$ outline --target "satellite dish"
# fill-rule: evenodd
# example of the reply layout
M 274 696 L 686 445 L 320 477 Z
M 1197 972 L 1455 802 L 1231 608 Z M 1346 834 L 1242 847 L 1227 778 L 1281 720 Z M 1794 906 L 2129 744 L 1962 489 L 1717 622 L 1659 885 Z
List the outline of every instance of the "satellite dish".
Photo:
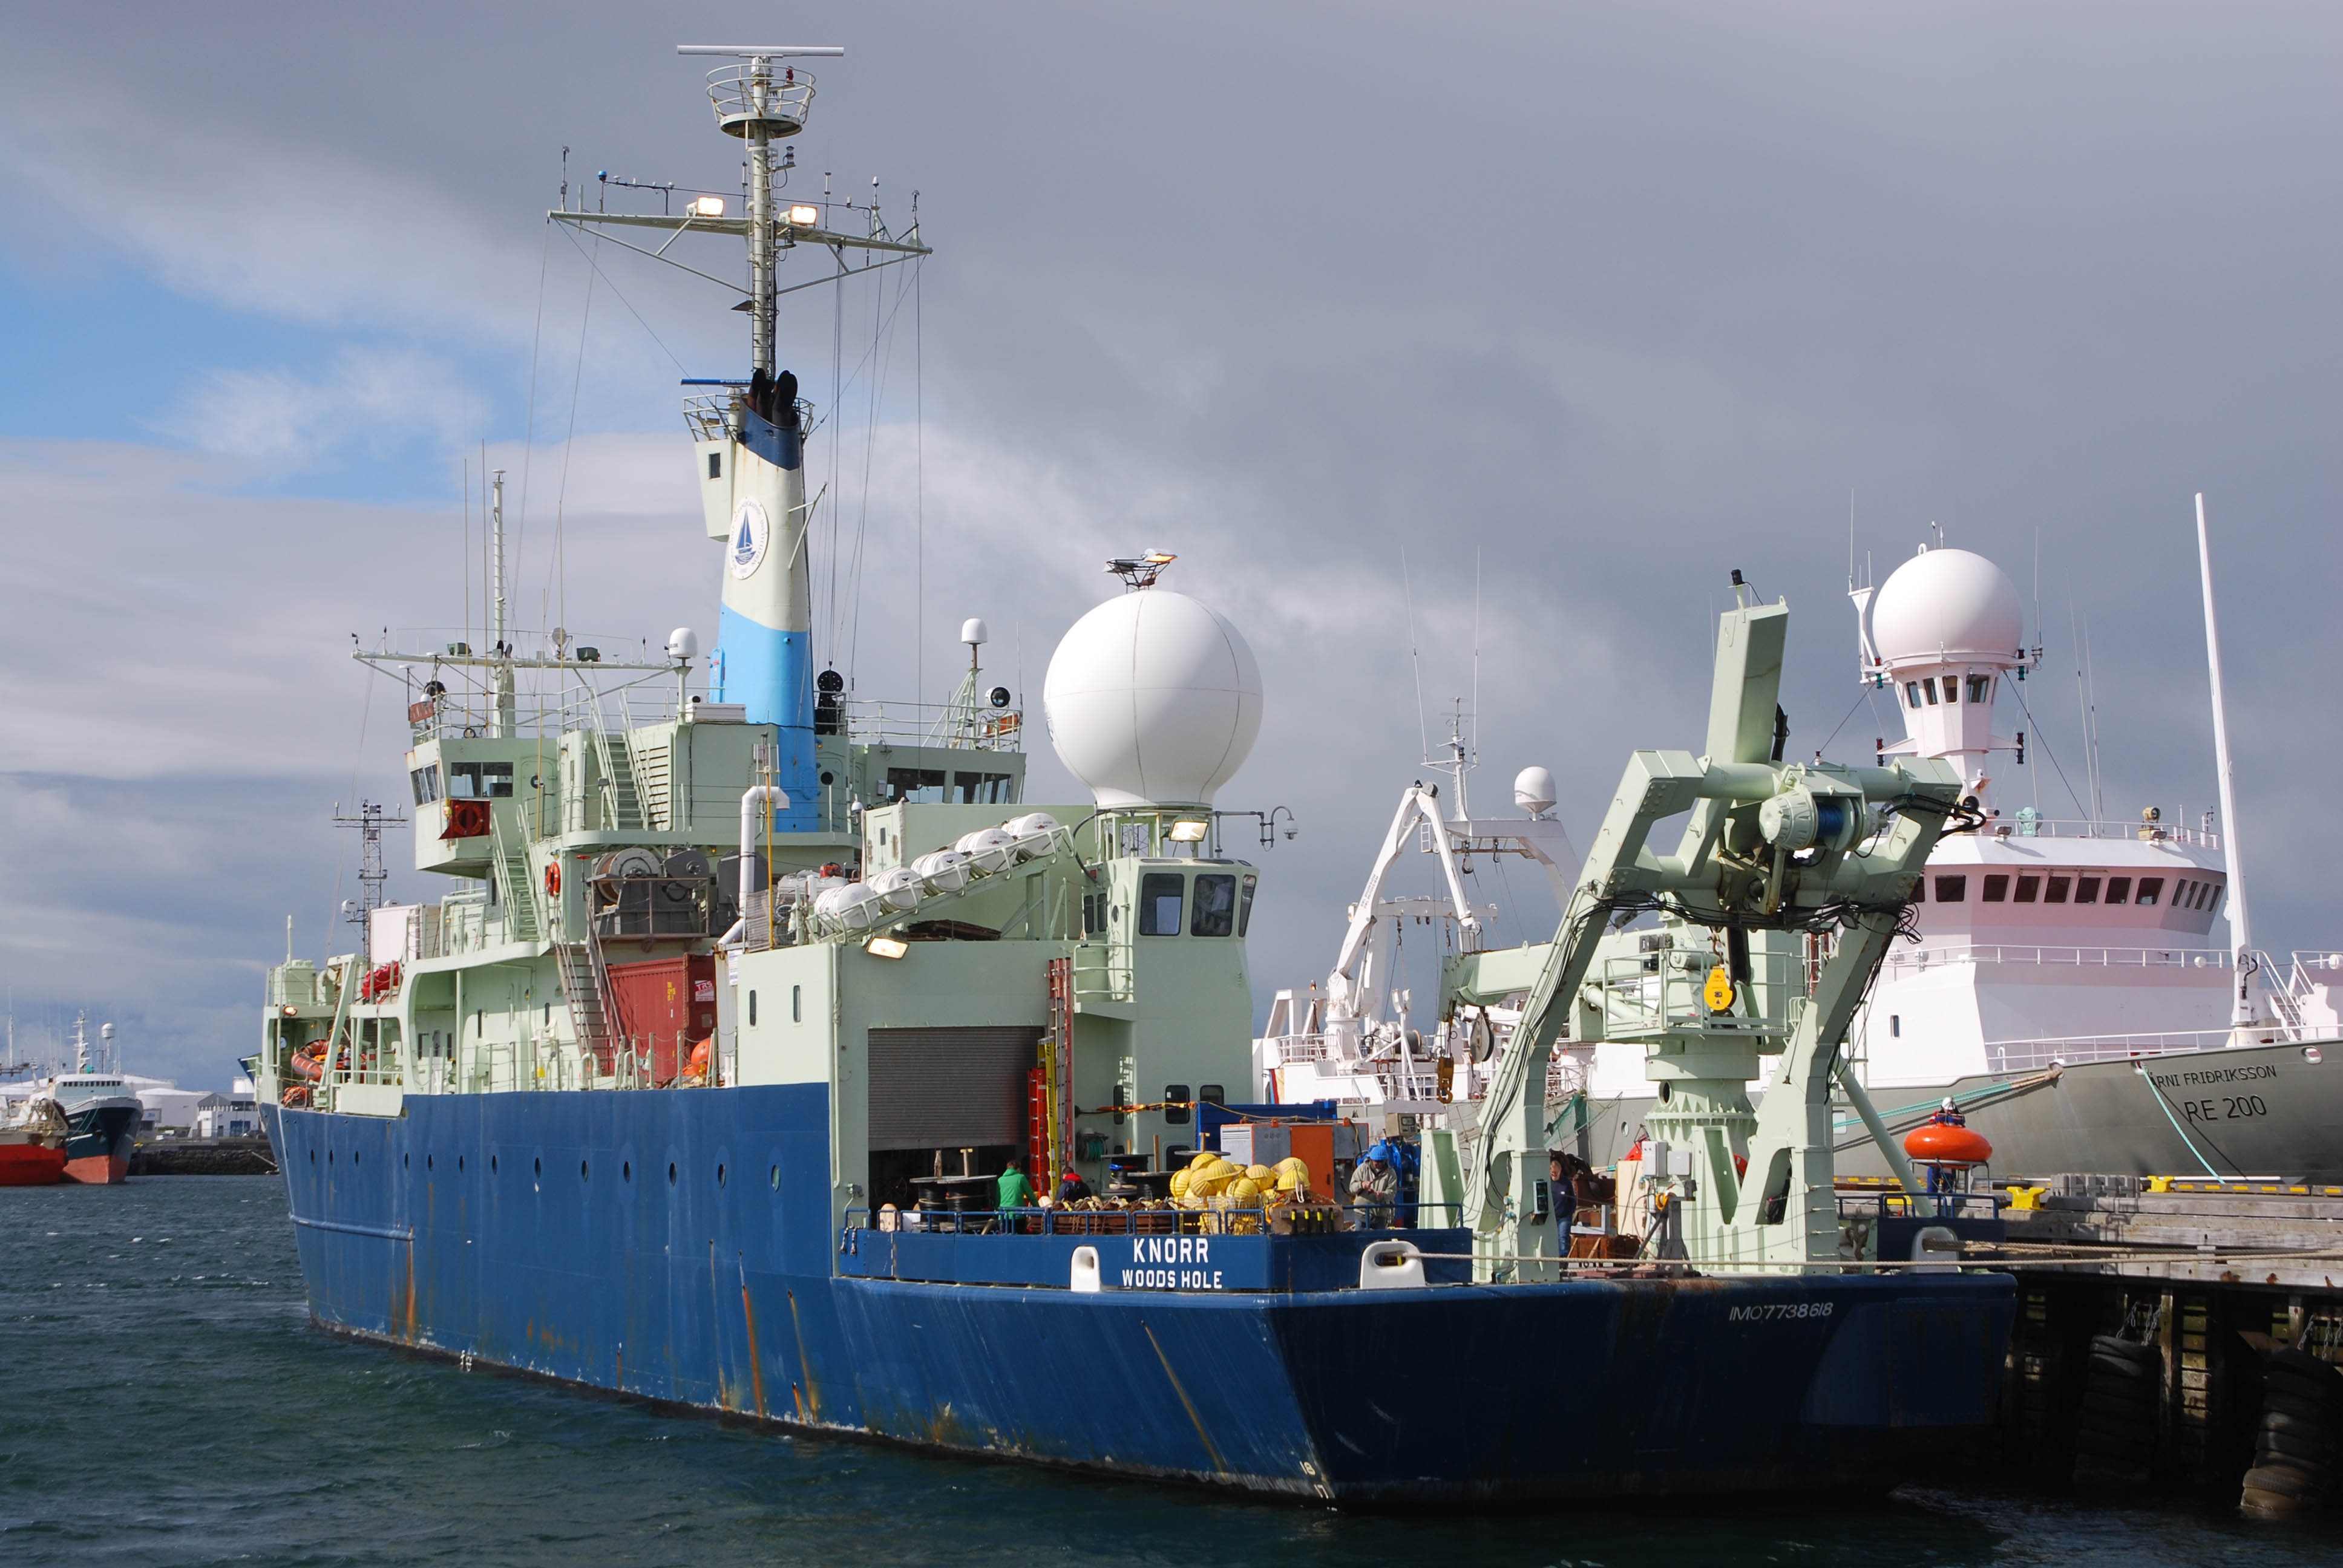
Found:
M 1525 811 L 1534 819 L 1540 819 L 1554 806 L 1556 794 L 1554 780 L 1550 770 L 1541 765 L 1523 769 L 1517 775 L 1513 788 L 1515 805 Z

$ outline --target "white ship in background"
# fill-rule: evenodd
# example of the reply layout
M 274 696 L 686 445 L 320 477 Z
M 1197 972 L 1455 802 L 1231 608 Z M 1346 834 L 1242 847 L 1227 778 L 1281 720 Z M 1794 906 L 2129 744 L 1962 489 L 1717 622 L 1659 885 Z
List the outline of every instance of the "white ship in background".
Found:
M 1897 703 L 1906 732 L 1882 754 L 1946 759 L 1959 768 L 1986 819 L 1978 832 L 1946 836 L 1931 858 L 1906 940 L 1893 946 L 1848 1041 L 1854 1070 L 1897 1137 L 1951 1097 L 1995 1145 L 1996 1175 L 2121 1172 L 2343 1180 L 2343 955 L 2296 952 L 2284 966 L 2252 947 L 2237 855 L 2207 551 L 2202 562 L 2223 809 L 2193 827 L 2150 807 L 2134 820 L 2049 819 L 2031 805 L 2012 809 L 1997 765 L 2029 765 L 2026 730 L 1995 715 L 2026 711 L 2018 684 L 2037 666 L 2015 586 L 1994 562 L 1966 550 L 1923 548 L 1875 589 L 1855 588 L 1861 679 Z M 1451 953 L 1480 950 L 1493 908 L 1473 903 L 1465 879 L 1475 859 L 1542 861 L 1560 902 L 1575 864 L 1551 811 L 1551 777 L 1532 768 L 1515 783 L 1520 819 L 1443 818 L 1435 790 L 1409 789 L 1324 986 L 1278 993 L 1255 1052 L 1259 1093 L 1288 1101 L 1333 1098 L 1374 1117 L 1396 1114 L 1467 1124 L 1512 1024 L 1511 1010 L 1423 1007 L 1391 983 L 1395 944 L 1412 923 Z M 1611 977 L 1579 1010 L 1547 1081 L 1554 1144 L 1605 1166 L 1627 1151 L 1652 1102 L 1643 1046 L 1605 1040 L 1604 1007 L 1637 1008 L 1660 992 L 1657 980 Z M 1443 867 L 1444 898 L 1406 898 L 1383 891 L 1411 828 Z M 1841 1171 L 1885 1175 L 1889 1170 L 1851 1107 L 1842 1119 Z M 1709 966 L 1720 954 L 1655 951 L 1644 967 Z M 1516 949 L 1525 988 L 1545 949 Z M 1460 803 L 1466 763 L 1458 741 L 1452 768 Z

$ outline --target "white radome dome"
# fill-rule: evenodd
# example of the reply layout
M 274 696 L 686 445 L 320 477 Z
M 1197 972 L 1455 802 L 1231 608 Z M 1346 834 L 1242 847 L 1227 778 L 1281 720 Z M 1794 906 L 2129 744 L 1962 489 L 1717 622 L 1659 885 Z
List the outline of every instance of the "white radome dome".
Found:
M 1870 607 L 1871 631 L 1878 657 L 1890 664 L 1955 659 L 2015 661 L 2024 638 L 2022 605 L 2013 582 L 1993 561 L 1978 554 L 1956 548 L 1924 549 L 1889 576 Z
M 1042 693 L 1051 738 L 1061 760 L 1103 808 L 1151 805 L 1205 806 L 1245 761 L 1258 736 L 1262 707 L 1259 667 L 1245 639 L 1229 621 L 1194 598 L 1160 588 L 1125 594 L 1093 608 L 1069 629 L 1051 658 Z

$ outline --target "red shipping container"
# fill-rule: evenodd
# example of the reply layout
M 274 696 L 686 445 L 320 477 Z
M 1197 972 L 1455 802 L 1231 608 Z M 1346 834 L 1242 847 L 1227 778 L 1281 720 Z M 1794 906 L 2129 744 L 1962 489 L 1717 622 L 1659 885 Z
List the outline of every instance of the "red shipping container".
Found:
M 677 1079 L 695 1043 L 713 1037 L 717 1020 L 715 966 L 713 955 L 689 955 L 610 965 L 608 973 L 618 1032 L 634 1045 L 638 1060 L 647 1064 L 652 1083 L 664 1086 Z

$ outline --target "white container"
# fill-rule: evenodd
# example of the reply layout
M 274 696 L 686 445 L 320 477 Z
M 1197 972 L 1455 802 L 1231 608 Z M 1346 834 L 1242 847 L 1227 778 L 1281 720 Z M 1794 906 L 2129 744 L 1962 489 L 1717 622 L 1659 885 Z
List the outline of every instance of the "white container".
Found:
M 1032 812 L 1012 819 L 1001 829 L 1012 839 L 1016 859 L 1021 861 L 1032 859 L 1050 853 L 1054 847 L 1061 826 L 1053 817 L 1044 812 Z
M 817 916 L 846 930 L 869 930 L 885 912 L 885 905 L 879 894 L 867 883 L 853 882 L 824 891 L 815 900 L 814 911 Z
M 912 863 L 911 869 L 934 894 L 945 894 L 958 891 L 968 885 L 972 873 L 968 856 L 956 849 L 936 851 L 918 857 Z
M 956 850 L 969 857 L 974 870 L 980 874 L 992 874 L 1005 869 L 1016 861 L 1016 840 L 1008 833 L 997 828 L 980 829 L 963 836 L 955 845 Z
M 913 910 L 921 900 L 923 891 L 919 873 L 908 868 L 895 868 L 879 873 L 870 879 L 870 886 L 887 910 L 899 912 Z

